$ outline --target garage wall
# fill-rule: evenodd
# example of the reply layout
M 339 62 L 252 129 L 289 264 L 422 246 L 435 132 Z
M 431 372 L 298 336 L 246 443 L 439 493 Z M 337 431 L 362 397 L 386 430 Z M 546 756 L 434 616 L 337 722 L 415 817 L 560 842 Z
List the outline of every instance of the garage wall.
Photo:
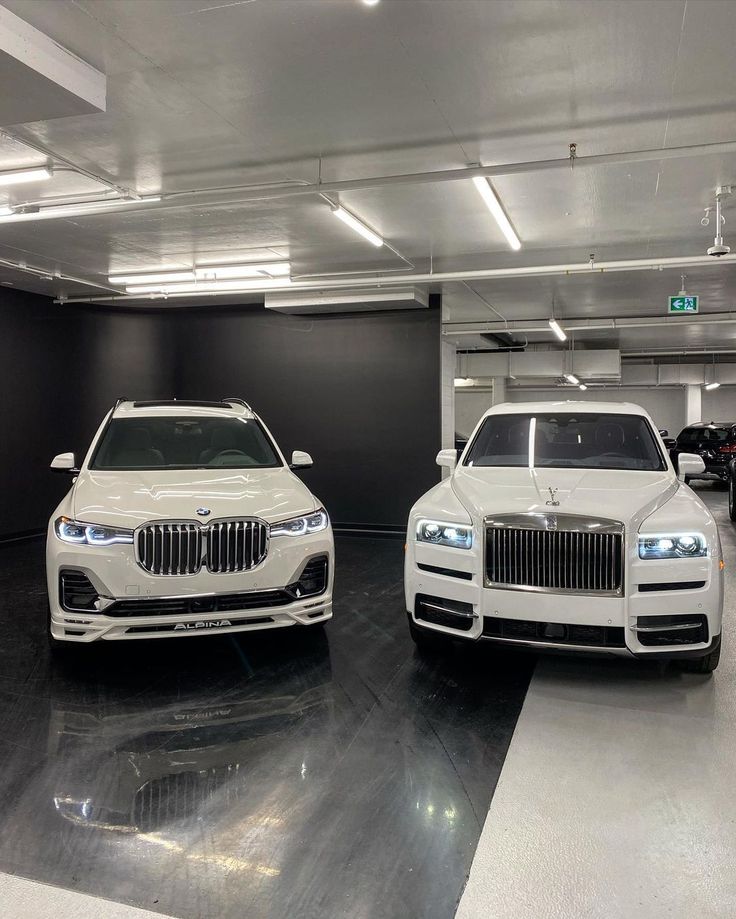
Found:
M 296 448 L 312 453 L 315 467 L 299 474 L 327 508 L 337 525 L 403 530 L 412 503 L 441 477 L 434 460 L 441 443 L 440 381 L 440 314 L 438 298 L 429 309 L 307 317 L 276 315 L 260 307 L 180 312 L 175 320 L 178 361 L 176 395 L 186 399 L 210 399 L 240 395 L 263 417 L 287 456 Z
M 652 417 L 659 428 L 666 428 L 674 437 L 686 424 L 685 392 L 682 387 L 638 388 L 626 388 L 590 389 L 584 392 L 572 388 L 518 389 L 507 387 L 506 398 L 508 402 L 542 401 L 554 401 L 565 399 L 595 402 L 628 401 L 642 406 Z M 456 415 L 458 430 L 468 434 L 484 411 L 491 406 L 491 392 L 475 392 L 459 389 L 456 392 Z M 703 406 L 706 411 L 706 395 L 713 395 L 703 392 Z M 716 389 L 713 394 L 722 392 Z
M 736 420 L 736 386 L 722 386 L 718 389 L 711 391 L 704 390 L 702 394 L 702 410 L 703 420 L 730 421 Z
M 85 312 L 55 305 L 47 298 L 19 291 L 0 289 L 0 481 L 3 485 L 0 506 L 0 539 L 40 530 L 70 484 L 66 477 L 49 472 L 48 466 L 54 454 L 71 450 L 81 456 L 105 412 L 120 394 L 136 398 L 155 397 L 169 392 L 174 363 L 167 359 L 167 327 L 162 318 L 154 315 L 113 313 L 102 310 Z

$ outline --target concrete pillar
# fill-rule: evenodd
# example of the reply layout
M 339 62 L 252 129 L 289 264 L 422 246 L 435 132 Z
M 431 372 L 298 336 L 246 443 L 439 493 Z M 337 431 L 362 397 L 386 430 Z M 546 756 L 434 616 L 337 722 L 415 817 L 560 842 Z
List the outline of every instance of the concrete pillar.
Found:
M 506 401 L 506 377 L 497 376 L 492 378 L 493 382 L 492 401 L 493 406 Z
M 686 390 L 686 424 L 689 425 L 702 420 L 702 388 L 700 384 L 687 384 L 685 388 Z

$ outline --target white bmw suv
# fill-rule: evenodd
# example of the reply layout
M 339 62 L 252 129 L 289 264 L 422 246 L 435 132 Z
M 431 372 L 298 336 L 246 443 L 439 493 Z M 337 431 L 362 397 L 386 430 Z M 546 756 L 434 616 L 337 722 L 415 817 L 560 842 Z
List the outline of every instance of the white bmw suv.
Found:
M 412 509 L 408 525 L 405 581 L 410 630 L 418 645 L 454 638 L 490 641 L 531 648 L 602 652 L 646 659 L 673 658 L 695 672 L 712 672 L 719 662 L 723 597 L 723 558 L 715 518 L 682 479 L 703 472 L 702 458 L 681 453 L 675 470 L 656 428 L 644 410 L 634 404 L 552 402 L 501 404 L 485 413 L 458 461 L 454 450 L 441 451 L 437 462 L 451 468 L 451 475 L 424 495 Z
M 220 402 L 118 402 L 105 418 L 78 470 L 72 453 L 55 456 L 51 468 L 74 475 L 73 485 L 49 521 L 46 558 L 49 605 L 49 632 L 52 645 L 246 631 L 293 626 L 317 626 L 331 617 L 334 552 L 332 532 L 327 512 L 291 469 L 312 466 L 311 456 L 296 450 L 289 465 L 261 420 L 243 401 L 231 399 Z

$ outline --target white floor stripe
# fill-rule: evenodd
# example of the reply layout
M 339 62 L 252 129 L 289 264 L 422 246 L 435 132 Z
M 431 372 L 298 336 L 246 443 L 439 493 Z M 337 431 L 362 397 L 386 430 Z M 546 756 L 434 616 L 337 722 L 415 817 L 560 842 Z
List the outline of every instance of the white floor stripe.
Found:
M 712 679 L 623 662 L 619 663 L 549 658 L 540 662 L 528 693 L 483 831 L 456 919 L 694 919 L 732 919 L 736 914 L 736 797 L 732 788 L 736 755 L 736 666 L 728 657 Z
M 161 914 L 124 905 L 107 900 L 44 884 L 0 872 L 0 915 L 5 919 L 168 919 Z

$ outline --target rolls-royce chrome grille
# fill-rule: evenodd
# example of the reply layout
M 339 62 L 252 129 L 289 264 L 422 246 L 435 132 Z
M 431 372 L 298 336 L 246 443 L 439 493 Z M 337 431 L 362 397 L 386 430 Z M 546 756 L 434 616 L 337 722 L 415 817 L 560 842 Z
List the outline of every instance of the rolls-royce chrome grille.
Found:
M 155 575 L 176 576 L 197 574 L 204 565 L 212 573 L 230 573 L 247 571 L 257 566 L 266 556 L 268 545 L 268 531 L 266 525 L 256 520 L 237 519 L 216 521 L 203 526 L 192 522 L 163 522 L 146 524 L 138 529 L 136 540 L 137 559 L 142 568 Z
M 618 596 L 623 594 L 623 524 L 614 520 L 558 514 L 543 514 L 532 513 L 486 518 L 486 586 L 508 589 L 579 593 Z

